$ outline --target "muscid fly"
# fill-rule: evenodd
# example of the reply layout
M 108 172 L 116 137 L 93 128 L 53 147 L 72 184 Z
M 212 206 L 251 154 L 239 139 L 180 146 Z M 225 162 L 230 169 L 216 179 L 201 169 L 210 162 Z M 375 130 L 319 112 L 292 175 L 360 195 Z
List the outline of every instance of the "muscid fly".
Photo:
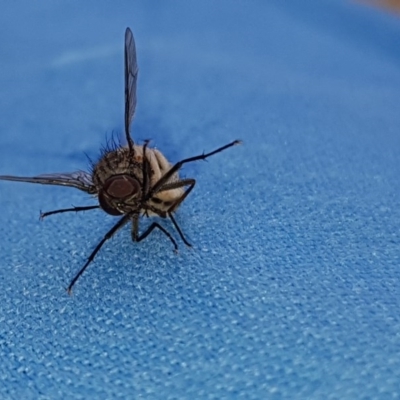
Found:
M 153 222 L 143 233 L 139 234 L 139 217 L 144 216 L 158 216 L 162 218 L 170 218 L 180 237 L 187 246 L 191 246 L 184 236 L 173 214 L 195 186 L 195 179 L 180 179 L 178 173 L 183 164 L 204 159 L 240 143 L 238 139 L 211 152 L 184 159 L 173 165 L 169 163 L 163 154 L 155 148 L 148 147 L 149 142 L 145 141 L 143 145 L 135 144 L 130 134 L 130 127 L 135 111 L 137 101 L 136 90 L 138 71 L 135 42 L 131 30 L 127 28 L 125 34 L 124 64 L 125 70 L 125 131 L 127 146 L 120 146 L 104 151 L 99 161 L 93 164 L 90 172 L 79 171 L 71 173 L 62 173 L 46 174 L 33 177 L 0 176 L 1 180 L 65 186 L 73 187 L 98 198 L 98 205 L 68 208 L 42 213 L 41 218 L 60 213 L 84 211 L 100 208 L 108 214 L 121 217 L 118 221 L 104 236 L 94 249 L 83 266 L 68 285 L 67 292 L 71 293 L 73 286 L 94 258 L 105 242 L 110 238 L 127 223 L 132 222 L 131 235 L 133 241 L 138 242 L 142 241 L 156 228 L 163 232 L 173 244 L 175 251 L 178 247 L 176 241 L 166 229 L 157 222 Z

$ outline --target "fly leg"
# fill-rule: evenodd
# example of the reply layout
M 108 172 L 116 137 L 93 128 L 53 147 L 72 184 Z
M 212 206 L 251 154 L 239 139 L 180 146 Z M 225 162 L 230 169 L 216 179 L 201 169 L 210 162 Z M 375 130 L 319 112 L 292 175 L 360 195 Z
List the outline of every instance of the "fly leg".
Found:
M 196 183 L 196 180 L 191 178 L 187 178 L 189 179 L 182 179 L 178 181 L 166 184 L 161 188 L 158 191 L 158 193 L 170 190 L 188 186 L 188 187 L 184 192 L 181 197 L 178 198 L 171 206 L 166 213 L 170 213 L 177 209 L 180 205 L 190 193 L 193 189 Z
M 167 215 L 171 220 L 177 231 L 182 240 L 187 246 L 192 247 L 192 245 L 188 242 L 184 236 L 182 231 L 179 226 L 173 215 L 173 211 L 176 210 L 194 188 L 196 181 L 195 179 L 182 179 L 182 180 L 168 184 L 164 185 L 159 191 L 160 192 L 164 191 L 183 187 L 188 186 L 184 192 L 171 206 L 167 211 Z
M 139 217 L 140 216 L 136 215 L 133 217 L 132 232 L 131 230 L 132 239 L 133 241 L 138 242 L 142 241 L 143 240 L 156 228 L 160 230 L 169 238 L 172 243 L 174 247 L 174 251 L 177 252 L 178 248 L 177 244 L 175 240 L 167 230 L 159 224 L 155 222 L 152 223 L 143 233 L 139 235 L 138 229 L 139 227 Z
M 100 208 L 100 206 L 96 205 L 95 206 L 91 206 L 75 207 L 64 209 L 55 210 L 47 212 L 42 213 L 41 211 L 40 216 L 40 218 L 41 220 L 50 215 L 59 214 L 57 213 L 73 212 L 77 212 L 90 210 Z
M 71 294 L 72 288 L 76 282 L 83 273 L 88 266 L 93 260 L 96 255 L 106 241 L 110 239 L 113 235 L 127 223 L 130 218 L 132 218 L 131 214 L 127 214 L 119 220 L 105 235 L 103 238 L 97 245 L 88 258 L 86 262 L 79 272 L 75 276 L 70 283 L 67 289 L 68 294 Z
M 223 151 L 231 147 L 242 143 L 239 139 L 232 142 L 213 151 L 209 153 L 204 153 L 201 155 L 188 158 L 180 161 L 175 164 L 166 174 L 161 177 L 149 191 L 146 196 L 145 201 L 147 201 L 165 185 L 169 180 L 184 164 L 195 161 L 200 160 L 204 160 L 213 155 Z
M 179 226 L 172 213 L 173 212 L 169 213 L 168 212 L 168 217 L 170 218 L 173 223 L 173 224 L 178 232 L 178 233 L 182 240 L 188 247 L 192 247 L 192 245 L 188 242 L 184 236 L 182 231 Z

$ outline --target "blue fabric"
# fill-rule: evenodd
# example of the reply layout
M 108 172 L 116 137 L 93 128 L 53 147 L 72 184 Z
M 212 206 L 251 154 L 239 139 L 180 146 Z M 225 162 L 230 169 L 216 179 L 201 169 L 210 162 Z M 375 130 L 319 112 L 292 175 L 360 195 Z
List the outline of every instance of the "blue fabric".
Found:
M 122 399 L 133 398 L 160 399 L 383 399 L 400 397 L 400 182 L 400 111 L 400 21 L 388 13 L 351 2 L 322 0 L 255 1 L 95 2 L 47 2 L 18 1 L 2 3 L 0 47 L 0 174 L 26 175 L 87 169 L 86 153 L 94 159 L 108 138 L 123 131 L 123 34 L 128 25 L 136 36 L 139 63 L 138 106 L 133 128 L 135 141 L 150 139 L 172 162 L 213 149 L 240 137 L 245 143 L 204 161 L 185 166 L 181 175 L 198 179 L 195 188 L 176 216 L 194 249 L 186 248 L 169 222 L 164 223 L 181 245 L 176 256 L 169 241 L 160 231 L 138 244 L 132 243 L 128 226 L 107 243 L 77 284 L 70 298 L 64 289 L 100 239 L 116 220 L 100 211 L 52 216 L 40 223 L 38 212 L 95 202 L 75 189 L 0 182 L 0 297 L 0 399 Z

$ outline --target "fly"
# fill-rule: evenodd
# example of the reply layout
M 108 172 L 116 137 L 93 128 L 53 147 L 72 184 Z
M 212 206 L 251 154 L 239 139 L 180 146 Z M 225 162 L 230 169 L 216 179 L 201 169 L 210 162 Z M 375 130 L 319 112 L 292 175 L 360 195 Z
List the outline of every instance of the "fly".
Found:
M 130 221 L 132 241 L 139 242 L 146 238 L 154 229 L 158 229 L 165 234 L 172 243 L 176 252 L 178 248 L 177 243 L 170 233 L 161 225 L 157 222 L 153 222 L 143 233 L 139 234 L 139 220 L 141 216 L 156 216 L 170 219 L 182 240 L 188 246 L 192 246 L 186 239 L 173 214 L 193 189 L 196 182 L 194 178 L 184 179 L 179 179 L 179 170 L 185 164 L 199 160 L 203 160 L 226 149 L 241 143 L 238 139 L 211 152 L 184 159 L 172 165 L 158 149 L 148 147 L 150 141 L 145 141 L 143 145 L 135 144 L 130 134 L 130 126 L 135 112 L 137 100 L 136 91 L 138 71 L 135 42 L 131 29 L 127 28 L 125 34 L 124 59 L 125 87 L 125 133 L 127 145 L 104 150 L 98 162 L 92 164 L 90 172 L 80 171 L 69 173 L 44 174 L 32 177 L 22 177 L 2 175 L 1 180 L 65 186 L 73 187 L 94 196 L 99 200 L 97 205 L 60 209 L 41 213 L 41 218 L 60 213 L 85 211 L 99 208 L 113 216 L 120 216 L 119 220 L 104 236 L 94 249 L 83 266 L 71 281 L 67 289 L 69 295 L 74 285 L 92 261 L 105 242 Z

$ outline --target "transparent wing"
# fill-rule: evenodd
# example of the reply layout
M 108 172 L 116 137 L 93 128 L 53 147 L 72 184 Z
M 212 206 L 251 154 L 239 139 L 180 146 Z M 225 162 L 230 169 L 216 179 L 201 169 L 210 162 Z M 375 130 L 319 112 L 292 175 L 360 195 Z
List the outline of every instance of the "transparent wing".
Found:
M 138 71 L 135 41 L 131 30 L 127 27 L 125 34 L 125 50 L 124 54 L 125 66 L 125 132 L 128 143 L 130 147 L 133 146 L 133 141 L 130 135 L 130 126 L 136 107 L 137 100 L 136 95 L 136 91 Z
M 43 184 L 54 185 L 67 186 L 76 188 L 90 194 L 98 192 L 93 184 L 91 175 L 89 173 L 82 171 L 78 171 L 71 173 L 62 173 L 46 174 L 40 175 L 33 177 L 20 177 L 14 176 L 0 175 L 0 180 L 34 183 Z

